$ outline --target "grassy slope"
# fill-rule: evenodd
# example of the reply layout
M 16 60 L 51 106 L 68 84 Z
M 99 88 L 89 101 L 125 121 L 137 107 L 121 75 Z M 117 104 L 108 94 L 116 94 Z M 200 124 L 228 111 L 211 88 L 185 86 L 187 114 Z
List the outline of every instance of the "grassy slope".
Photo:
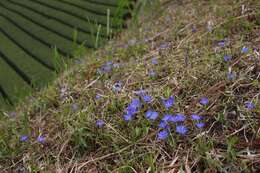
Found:
M 154 5 L 149 13 L 140 18 L 138 26 L 125 32 L 117 39 L 111 42 L 104 48 L 87 56 L 85 61 L 60 77 L 58 81 L 46 90 L 17 107 L 17 111 L 1 117 L 0 132 L 0 169 L 8 172 L 26 170 L 30 172 L 157 172 L 164 170 L 168 172 L 177 172 L 182 170 L 186 172 L 253 172 L 260 169 L 260 158 L 259 153 L 260 139 L 259 120 L 260 116 L 259 91 L 260 87 L 259 82 L 260 73 L 259 58 L 259 3 L 255 0 L 228 1 L 224 0 L 214 1 L 187 0 L 180 2 L 173 1 L 164 5 Z M 189 129 L 188 134 L 181 136 L 176 133 L 175 125 L 171 125 L 171 135 L 166 141 L 157 140 L 158 126 L 159 120 L 149 122 L 145 117 L 145 111 L 151 107 L 160 113 L 160 118 L 166 113 L 184 113 L 189 118 L 185 123 Z M 154 98 L 152 103 L 144 105 L 131 122 L 124 122 L 123 117 L 125 108 L 132 98 L 139 97 L 134 93 L 141 88 L 145 90 Z M 202 131 L 195 127 L 189 117 L 193 112 L 202 116 L 206 126 Z M 166 111 L 161 102 L 161 97 L 168 97 L 174 94 L 176 102 L 172 109 Z M 105 74 L 98 74 L 98 69 L 109 60 L 116 64 L 116 68 Z M 117 81 L 122 81 L 122 90 L 118 92 L 113 91 L 113 86 Z M 209 97 L 209 102 L 208 106 L 201 106 L 198 101 L 202 97 Z M 97 119 L 105 120 L 105 127 L 97 128 L 95 123 Z M 245 101 L 251 101 L 257 106 L 251 110 L 245 107 Z M 19 137 L 24 134 L 29 135 L 29 140 L 25 142 L 20 142 Z M 46 137 L 45 141 L 41 144 L 35 140 L 40 135 Z M 224 62 L 223 57 L 227 54 L 232 56 L 231 62 Z M 232 72 L 235 76 L 232 81 L 227 78 L 227 72 Z M 245 46 L 249 48 L 249 53 L 241 53 L 241 48 Z M 151 57 L 156 57 L 158 61 L 157 65 L 152 64 Z M 226 39 L 224 48 L 219 45 L 219 41 Z M 211 23 L 213 31 L 209 33 L 208 28 Z M 151 71 L 155 72 L 155 76 L 151 77 Z M 102 98 L 95 98 L 98 93 Z

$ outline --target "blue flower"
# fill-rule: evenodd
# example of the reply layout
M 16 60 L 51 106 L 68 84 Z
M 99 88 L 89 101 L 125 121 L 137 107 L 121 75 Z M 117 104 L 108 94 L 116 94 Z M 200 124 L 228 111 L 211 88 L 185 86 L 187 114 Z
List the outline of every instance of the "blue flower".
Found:
M 158 115 L 159 115 L 158 112 L 152 110 L 148 110 L 146 113 L 146 118 L 150 120 L 154 120 L 157 119 Z
M 167 110 L 174 105 L 175 101 L 174 97 L 172 96 L 171 96 L 167 99 L 162 101 L 163 103 L 163 104 Z
M 160 140 L 165 140 L 169 135 L 169 134 L 168 130 L 162 130 L 164 131 L 160 131 L 157 135 L 157 139 Z
M 120 82 L 116 82 L 113 86 L 113 90 L 117 92 L 121 91 L 122 89 L 122 82 L 118 81 Z
M 184 114 L 178 114 L 174 116 L 172 116 L 174 117 L 170 120 L 175 123 L 176 122 L 181 122 L 185 121 L 186 118 Z
M 45 137 L 41 135 L 40 134 L 37 138 L 37 141 L 40 143 L 44 143 L 45 141 Z
M 162 43 L 159 47 L 159 49 L 165 49 L 170 47 L 170 43 L 169 42 L 167 43 Z
M 249 50 L 250 49 L 244 46 L 241 50 L 242 53 L 248 53 Z
M 173 120 L 173 116 L 170 114 L 165 114 L 163 118 L 162 117 L 162 121 L 169 122 Z
M 180 125 L 176 126 L 176 132 L 182 135 L 185 135 L 188 131 L 187 127 L 183 125 Z
M 168 129 L 169 127 L 168 123 L 166 122 L 168 121 L 165 121 L 161 120 L 158 126 L 159 128 Z
M 125 114 L 124 116 L 124 120 L 127 121 L 131 121 L 133 119 L 133 115 L 131 114 Z
M 141 107 L 141 103 L 139 99 L 133 99 L 129 105 L 129 107 L 136 109 L 140 108 Z
M 100 94 L 96 94 L 95 99 L 97 100 L 101 99 L 102 96 Z
M 255 104 L 249 101 L 246 101 L 245 103 L 245 107 L 250 110 L 255 109 L 256 105 L 255 107 Z
M 158 63 L 158 61 L 156 57 L 153 57 L 151 61 L 153 65 L 157 65 Z
M 29 137 L 27 135 L 24 135 L 20 136 L 20 141 L 22 142 L 26 142 L 27 141 Z
M 192 120 L 193 120 L 197 121 L 202 119 L 202 117 L 196 114 L 192 114 L 191 116 Z
M 225 45 L 225 40 L 222 40 L 218 42 L 218 44 L 220 47 L 224 47 Z
M 205 125 L 205 123 L 201 122 L 197 123 L 196 122 L 196 127 L 199 128 L 203 128 Z
M 156 72 L 154 70 L 150 70 L 148 74 L 150 77 L 156 77 Z
M 96 126 L 100 128 L 104 126 L 105 124 L 106 123 L 102 120 L 100 119 L 96 121 Z
M 231 81 L 235 79 L 235 73 L 233 72 L 228 72 L 227 75 L 227 79 Z
M 202 97 L 200 100 L 200 104 L 205 105 L 206 105 L 210 102 L 209 101 L 207 97 Z
M 224 61 L 227 62 L 231 60 L 233 58 L 229 55 L 225 55 L 224 57 Z
M 145 101 L 143 102 L 150 103 L 151 103 L 152 99 L 153 99 L 152 96 L 146 95 L 141 95 L 143 100 Z

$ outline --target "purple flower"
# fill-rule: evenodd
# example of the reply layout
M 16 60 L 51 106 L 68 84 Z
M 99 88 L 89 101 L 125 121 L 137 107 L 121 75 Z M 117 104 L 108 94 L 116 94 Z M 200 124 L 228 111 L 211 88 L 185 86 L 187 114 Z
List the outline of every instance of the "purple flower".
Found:
M 37 141 L 40 143 L 44 143 L 45 141 L 45 137 L 41 135 L 40 134 L 37 138 Z
M 177 127 L 176 125 L 176 132 L 182 135 L 185 135 L 186 134 L 188 130 L 186 126 L 182 125 L 178 125 Z
M 224 47 L 225 45 L 225 40 L 222 40 L 218 42 L 218 44 L 220 47 Z
M 158 115 L 159 115 L 158 112 L 152 110 L 148 110 L 146 113 L 146 118 L 150 120 L 154 120 L 157 119 Z
M 246 101 L 245 103 L 245 107 L 250 110 L 255 109 L 256 106 L 254 106 L 256 105 L 249 101 Z
M 158 126 L 159 128 L 168 129 L 169 127 L 168 123 L 166 122 L 168 121 L 165 121 L 161 120 Z
M 165 49 L 170 47 L 170 43 L 162 43 L 159 47 L 159 49 Z
M 232 57 L 229 55 L 225 55 L 224 58 L 225 63 L 226 62 L 231 61 Z
M 165 140 L 169 135 L 169 134 L 168 130 L 162 130 L 164 131 L 160 131 L 157 135 L 157 139 L 160 140 Z
M 27 135 L 24 135 L 20 136 L 20 141 L 22 142 L 26 142 L 27 141 L 29 137 Z
M 129 107 L 136 109 L 140 108 L 141 107 L 141 103 L 139 99 L 133 99 L 129 105 Z
M 171 114 L 165 114 L 163 118 L 162 117 L 162 121 L 168 122 L 172 121 L 173 117 Z
M 202 117 L 196 114 L 192 114 L 191 117 L 191 119 L 197 121 L 202 119 Z
M 174 116 L 172 116 L 174 117 L 170 120 L 175 123 L 177 122 L 181 122 L 185 121 L 186 118 L 184 114 L 178 114 Z
M 154 70 L 150 70 L 148 74 L 150 77 L 156 77 L 156 72 Z
M 249 50 L 250 49 L 244 46 L 241 50 L 242 53 L 248 53 Z
M 122 82 L 118 81 L 120 82 L 116 82 L 113 86 L 113 90 L 117 92 L 121 91 L 122 89 Z
M 100 119 L 96 121 L 96 126 L 100 128 L 104 126 L 105 124 L 106 123 L 102 120 Z
M 100 94 L 96 94 L 95 99 L 97 100 L 101 99 L 102 96 Z
M 205 123 L 201 122 L 197 123 L 196 122 L 196 127 L 199 128 L 203 128 L 205 125 Z
M 131 121 L 133 119 L 133 115 L 131 114 L 125 114 L 123 118 L 124 118 L 125 121 Z
M 151 96 L 147 95 L 142 95 L 142 100 L 143 98 L 144 102 L 148 103 L 152 103 L 151 102 L 153 98 Z
M 206 105 L 210 102 L 209 101 L 207 97 L 202 97 L 200 100 L 200 104 L 205 105 Z
M 158 61 L 156 57 L 153 57 L 151 61 L 153 65 L 157 65 L 158 63 Z
M 227 75 L 227 79 L 231 81 L 235 79 L 235 73 L 233 72 L 228 72 Z
M 171 95 L 168 99 L 164 100 L 163 99 L 163 104 L 167 110 L 174 105 L 175 101 L 174 97 L 172 96 Z

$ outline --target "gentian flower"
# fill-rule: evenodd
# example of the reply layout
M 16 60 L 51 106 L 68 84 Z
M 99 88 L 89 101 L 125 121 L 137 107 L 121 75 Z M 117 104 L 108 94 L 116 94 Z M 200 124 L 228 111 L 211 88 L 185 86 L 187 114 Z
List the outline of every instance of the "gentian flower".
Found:
M 181 122 L 185 121 L 186 118 L 184 114 L 178 114 L 174 116 L 172 116 L 174 117 L 170 120 L 175 123 L 177 122 Z
M 196 114 L 192 114 L 191 117 L 191 119 L 197 121 L 202 119 L 202 117 Z
M 159 49 L 165 49 L 170 47 L 170 43 L 162 43 L 159 47 Z
M 163 99 L 163 104 L 167 110 L 174 105 L 175 101 L 174 97 L 172 96 L 171 95 L 168 99 L 164 100 Z
M 122 89 L 122 83 L 120 82 L 116 82 L 113 86 L 113 90 L 117 92 L 121 91 Z
M 145 101 L 143 102 L 150 103 L 151 103 L 151 102 L 153 98 L 151 96 L 147 95 L 141 95 L 143 100 Z
M 150 77 L 156 77 L 156 72 L 154 70 L 150 70 L 148 74 Z
M 96 121 L 96 126 L 100 128 L 104 126 L 105 124 L 106 123 L 102 120 L 100 119 Z
M 162 121 L 169 122 L 171 122 L 173 120 L 173 116 L 170 114 L 165 114 L 163 118 L 162 117 Z
M 37 141 L 40 143 L 44 143 L 45 141 L 45 137 L 41 135 L 40 134 L 37 138 Z
M 250 49 L 244 46 L 241 50 L 242 53 L 248 53 L 249 50 Z
M 225 46 L 225 40 L 222 40 L 218 42 L 218 46 L 223 47 Z
M 196 127 L 199 128 L 203 128 L 205 125 L 205 123 L 201 122 L 197 123 L 196 122 Z
M 27 135 L 24 135 L 20 136 L 20 141 L 22 142 L 26 142 L 27 141 L 29 137 Z
M 231 60 L 233 58 L 229 55 L 225 55 L 224 57 L 224 61 L 227 62 Z
M 153 65 L 157 65 L 158 63 L 158 61 L 156 57 L 153 57 L 151 61 Z
M 235 79 L 235 73 L 233 72 L 228 72 L 227 75 L 227 79 L 231 81 Z
M 146 113 L 146 118 L 150 120 L 154 120 L 157 119 L 158 115 L 159 115 L 158 112 L 152 110 L 148 110 Z
M 164 131 L 160 131 L 157 135 L 157 139 L 160 140 L 165 140 L 169 135 L 169 134 L 168 130 L 162 130 Z
M 169 126 L 167 122 L 168 121 L 165 121 L 161 120 L 158 126 L 160 128 L 167 129 Z
M 200 100 L 200 104 L 205 106 L 206 105 L 210 102 L 209 101 L 207 97 L 202 97 Z
M 97 100 L 101 99 L 101 95 L 100 94 L 96 94 L 95 99 Z
M 250 110 L 255 109 L 256 106 L 254 106 L 256 105 L 249 101 L 246 101 L 245 103 L 245 107 Z
M 176 132 L 182 135 L 185 135 L 186 134 L 188 130 L 186 126 L 182 125 L 178 125 L 177 127 L 176 125 Z
M 131 114 L 125 114 L 124 116 L 124 120 L 127 121 L 131 121 L 133 119 L 133 115 Z

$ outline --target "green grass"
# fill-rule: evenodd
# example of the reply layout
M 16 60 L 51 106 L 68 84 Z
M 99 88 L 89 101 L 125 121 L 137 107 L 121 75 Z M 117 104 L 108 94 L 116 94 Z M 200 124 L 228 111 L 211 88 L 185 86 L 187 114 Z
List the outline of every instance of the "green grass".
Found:
M 81 63 L 69 68 L 51 85 L 16 107 L 15 111 L 16 117 L 10 117 L 10 112 L 4 110 L 0 120 L 0 164 L 5 172 L 12 172 L 21 169 L 31 172 L 116 172 L 124 173 L 141 172 L 256 172 L 259 168 L 259 118 L 260 113 L 259 100 L 259 59 L 258 36 L 259 24 L 257 20 L 259 16 L 258 1 L 251 0 L 247 1 L 214 1 L 187 0 L 183 1 L 154 2 L 148 7 L 140 6 L 140 13 L 134 25 L 100 50 L 87 53 Z M 158 140 L 158 124 L 166 113 L 176 114 L 181 113 L 185 114 L 187 119 L 183 124 L 188 127 L 188 133 L 183 136 L 178 134 L 175 129 L 176 125 L 172 123 L 169 137 L 165 140 Z M 144 88 L 147 93 L 153 97 L 152 103 L 145 103 L 130 122 L 123 121 L 125 110 L 133 98 L 140 98 L 134 92 Z M 192 113 L 200 114 L 206 126 L 202 129 L 198 129 L 190 117 Z M 175 104 L 170 110 L 166 110 L 162 103 L 162 97 L 166 97 L 175 96 Z M 154 121 L 147 120 L 145 114 L 148 109 L 155 109 L 159 114 L 159 118 Z M 202 97 L 206 97 L 210 100 L 208 105 L 202 106 L 199 102 Z M 115 86 L 118 81 L 122 82 L 122 89 L 118 92 L 114 92 Z M 103 127 L 99 128 L 95 124 L 98 119 L 102 119 L 105 123 Z M 28 135 L 29 139 L 25 143 L 19 140 L 20 135 Z M 244 105 L 248 101 L 254 103 L 255 108 L 249 109 Z M 36 142 L 39 135 L 45 136 L 46 140 L 42 143 Z M 228 62 L 223 61 L 224 55 L 231 55 L 232 59 Z M 230 80 L 227 76 L 228 72 L 234 72 L 235 78 Z M 245 46 L 250 50 L 246 53 L 242 53 L 241 49 Z M 241 14 L 242 4 L 249 10 Z M 219 43 L 222 39 L 226 39 L 224 48 Z M 159 64 L 151 63 L 154 56 Z M 107 73 L 100 73 L 100 69 L 106 69 Z M 155 76 L 150 75 L 151 69 L 155 72 Z M 115 66 L 108 65 L 111 60 Z M 210 26 L 213 31 L 207 31 Z

